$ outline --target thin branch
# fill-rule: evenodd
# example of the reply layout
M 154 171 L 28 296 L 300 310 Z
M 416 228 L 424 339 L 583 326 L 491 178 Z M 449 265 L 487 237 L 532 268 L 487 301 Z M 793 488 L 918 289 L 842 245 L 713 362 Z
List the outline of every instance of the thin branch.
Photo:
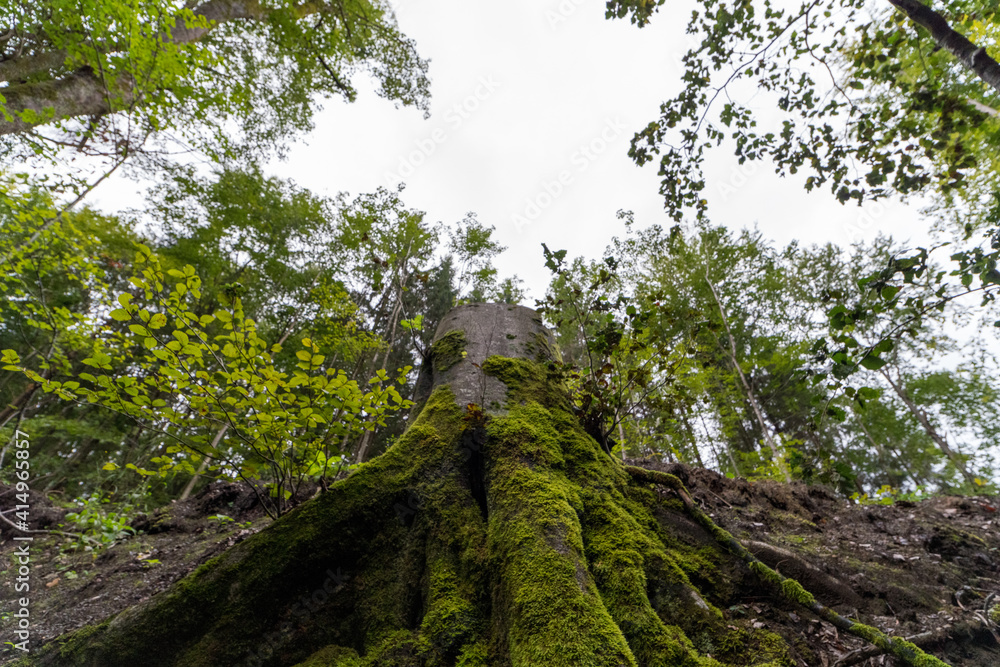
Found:
M 17 530 L 23 533 L 32 534 L 54 534 L 84 540 L 98 546 L 102 546 L 100 542 L 86 535 L 53 529 L 31 529 L 23 528 L 5 517 L 0 511 L 0 520 Z

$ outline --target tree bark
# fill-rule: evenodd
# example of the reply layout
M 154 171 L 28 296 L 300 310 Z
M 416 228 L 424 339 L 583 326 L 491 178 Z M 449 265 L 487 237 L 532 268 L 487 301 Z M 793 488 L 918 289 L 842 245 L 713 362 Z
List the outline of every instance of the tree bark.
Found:
M 770 429 L 765 420 L 755 394 L 740 365 L 738 357 L 734 338 L 732 334 L 724 308 L 713 283 L 706 274 L 705 278 L 716 303 L 729 340 L 729 348 L 728 352 L 731 364 L 738 376 L 754 415 L 761 429 L 762 436 L 770 449 L 775 463 L 781 472 L 786 482 L 791 481 L 791 477 L 781 453 L 771 434 Z
M 907 393 L 903 387 L 900 379 L 894 380 L 885 369 L 879 371 L 893 389 L 897 395 L 931 439 L 945 456 L 955 467 L 971 488 L 976 488 L 975 477 L 969 470 L 962 455 L 951 448 L 945 436 L 941 434 L 931 422 L 925 411 L 918 406 Z
M 904 13 L 910 20 L 927 30 L 938 45 L 948 51 L 965 67 L 974 73 L 1000 94 L 1000 64 L 987 53 L 984 47 L 978 47 L 963 35 L 954 30 L 943 16 L 918 0 L 888 0 L 891 4 Z
M 53 79 L 23 84 L 15 83 L 25 77 L 66 67 L 67 57 L 66 51 L 55 49 L 51 51 L 0 62 L 0 81 L 13 83 L 2 89 L 3 107 L 12 118 L 6 119 L 0 114 L 0 135 L 24 132 L 35 126 L 62 119 L 102 115 L 127 109 L 136 102 L 133 75 L 124 74 L 113 81 L 98 75 L 88 68 L 73 71 Z M 204 17 L 208 22 L 208 27 L 188 27 L 183 20 L 178 20 L 168 34 L 161 35 L 164 42 L 179 45 L 200 41 L 221 24 L 240 19 L 258 21 L 266 19 L 267 11 L 257 0 L 210 0 L 193 9 L 194 15 Z M 319 11 L 320 4 L 305 3 L 297 7 L 298 15 L 303 16 Z M 30 123 L 24 121 L 19 115 L 26 111 L 36 112 L 43 120 Z

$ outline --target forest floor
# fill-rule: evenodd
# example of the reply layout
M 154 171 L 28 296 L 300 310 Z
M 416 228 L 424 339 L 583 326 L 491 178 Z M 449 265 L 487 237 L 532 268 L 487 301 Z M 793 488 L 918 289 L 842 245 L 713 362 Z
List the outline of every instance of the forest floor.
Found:
M 1000 630 L 987 624 L 987 610 L 1000 594 L 1000 498 L 941 496 L 914 503 L 903 501 L 890 505 L 854 505 L 824 487 L 727 479 L 714 473 L 681 465 L 638 461 L 638 465 L 677 474 L 712 518 L 741 541 L 761 560 L 788 577 L 796 578 L 823 603 L 895 636 L 925 636 L 916 643 L 954 667 L 990 667 L 1000 664 Z M 214 483 L 187 501 L 175 503 L 131 521 L 138 534 L 96 551 L 74 550 L 72 540 L 54 534 L 35 534 L 31 549 L 31 645 L 32 649 L 62 634 L 103 619 L 162 591 L 189 571 L 269 524 L 249 491 L 237 485 Z M 760 594 L 737 599 L 727 595 L 725 613 L 781 635 L 795 650 L 799 666 L 893 665 L 891 658 L 855 653 L 864 643 L 801 610 Z M 22 655 L 9 644 L 18 620 L 12 617 L 16 571 L 13 532 L 5 525 L 0 532 L 0 642 L 0 665 Z M 68 511 L 39 495 L 32 497 L 32 529 L 56 528 Z M 702 543 L 708 535 L 664 503 L 658 518 L 666 529 Z M 0 506 L 11 507 L 12 490 L 0 485 Z

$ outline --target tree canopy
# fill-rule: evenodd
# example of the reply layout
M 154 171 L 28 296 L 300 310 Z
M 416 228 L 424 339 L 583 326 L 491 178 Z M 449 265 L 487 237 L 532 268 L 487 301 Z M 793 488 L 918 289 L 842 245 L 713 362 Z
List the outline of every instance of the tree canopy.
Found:
M 94 154 L 119 155 L 140 151 L 148 138 L 165 139 L 172 136 L 220 156 L 235 151 L 273 150 L 296 134 L 310 128 L 314 113 L 324 98 L 339 97 L 352 101 L 356 94 L 354 76 L 359 71 L 370 73 L 382 95 L 401 104 L 426 107 L 429 95 L 426 62 L 417 55 L 414 43 L 399 32 L 390 8 L 384 3 L 352 0 L 316 3 L 209 0 L 203 3 L 183 3 L 172 0 L 145 0 L 129 3 L 102 0 L 81 5 L 69 2 L 7 4 L 0 14 L 4 32 L 0 45 L 0 80 L 2 87 L 0 130 L 8 156 L 51 150 L 68 145 Z

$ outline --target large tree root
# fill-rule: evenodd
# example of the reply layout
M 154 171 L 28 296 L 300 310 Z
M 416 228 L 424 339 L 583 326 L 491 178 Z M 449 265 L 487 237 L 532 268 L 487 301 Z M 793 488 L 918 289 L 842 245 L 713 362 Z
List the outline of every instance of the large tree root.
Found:
M 435 391 L 419 419 L 393 448 L 320 496 L 214 559 L 168 590 L 106 622 L 66 636 L 24 659 L 19 665 L 111 667 L 125 666 L 397 667 L 436 666 L 598 667 L 760 665 L 788 665 L 785 645 L 776 635 L 729 621 L 698 592 L 679 563 L 691 554 L 680 545 L 664 543 L 650 510 L 633 495 L 645 493 L 579 427 L 570 413 L 529 401 L 483 423 L 468 420 L 447 388 Z M 694 649 L 693 639 L 700 646 L 714 646 L 712 658 Z
M 559 382 L 543 359 L 550 347 L 533 310 L 481 305 L 452 312 L 439 329 L 437 339 L 463 330 L 466 356 L 454 345 L 433 347 L 434 380 L 422 382 L 421 411 L 394 446 L 330 489 L 204 565 L 170 589 L 102 623 L 59 638 L 19 661 L 19 667 L 546 667 L 791 667 L 793 651 L 782 637 L 746 619 L 726 618 L 718 606 L 735 603 L 746 571 L 725 549 L 747 562 L 756 573 L 831 622 L 908 656 L 922 656 L 903 643 L 840 617 L 818 603 L 798 585 L 765 567 L 700 511 L 673 476 L 621 466 L 583 431 Z M 684 532 L 693 528 L 685 517 L 681 529 L 657 520 L 664 508 L 653 492 L 637 481 L 665 484 L 679 491 L 689 513 L 726 547 Z M 920 667 L 944 665 L 928 656 Z
M 625 470 L 634 478 L 641 481 L 666 486 L 676 492 L 690 516 L 733 554 L 743 560 L 754 573 L 764 581 L 773 584 L 785 600 L 802 606 L 838 628 L 868 641 L 883 652 L 888 653 L 916 667 L 948 667 L 947 663 L 925 653 L 913 643 L 900 638 L 888 636 L 877 629 L 851 620 L 837 613 L 819 602 L 795 580 L 785 577 L 760 561 L 729 533 L 718 526 L 694 501 L 681 481 L 675 475 L 626 465 Z

